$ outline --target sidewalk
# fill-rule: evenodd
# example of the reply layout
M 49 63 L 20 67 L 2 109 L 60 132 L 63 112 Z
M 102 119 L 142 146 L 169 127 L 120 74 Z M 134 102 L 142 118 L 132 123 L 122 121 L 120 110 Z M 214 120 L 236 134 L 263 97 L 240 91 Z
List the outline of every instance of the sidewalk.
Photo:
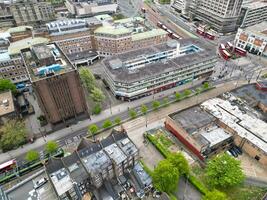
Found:
M 89 125 L 111 117 L 120 113 L 124 111 L 127 111 L 128 107 L 132 108 L 148 102 L 153 101 L 153 95 L 145 98 L 140 99 L 133 102 L 126 102 L 120 105 L 118 105 L 112 108 L 112 115 L 109 109 L 104 110 L 101 115 L 91 117 L 91 120 L 87 119 L 88 120 L 81 121 L 74 125 L 70 127 L 59 130 L 47 136 L 45 142 L 44 138 L 40 138 L 36 140 L 33 144 L 26 144 L 23 148 L 19 148 L 5 153 L 2 153 L 0 157 L 0 163 L 1 163 L 14 158 L 18 156 L 26 153 L 30 150 L 39 148 L 46 144 L 47 141 L 52 140 L 56 141 L 70 134 L 70 133 L 79 131 L 88 127 Z M 173 112 L 192 106 L 210 98 L 217 96 L 222 93 L 229 91 L 235 88 L 236 81 L 230 81 L 232 82 L 225 83 L 218 85 L 216 89 L 211 90 L 201 94 L 197 96 L 194 96 L 188 99 L 172 104 L 169 106 L 158 111 L 148 114 L 148 121 L 149 123 L 162 118 Z M 184 88 L 189 85 L 185 85 L 178 88 L 175 88 L 165 91 L 164 94 L 166 96 L 173 94 L 174 91 L 179 91 L 184 90 Z M 240 81 L 239 85 L 248 83 Z M 155 99 L 159 96 L 159 94 L 155 94 Z

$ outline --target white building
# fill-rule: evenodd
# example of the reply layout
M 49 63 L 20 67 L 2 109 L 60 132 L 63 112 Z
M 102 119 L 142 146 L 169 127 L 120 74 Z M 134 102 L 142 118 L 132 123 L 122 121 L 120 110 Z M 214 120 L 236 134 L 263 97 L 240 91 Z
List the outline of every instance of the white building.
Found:
M 235 38 L 235 42 L 236 46 L 240 47 L 244 49 L 245 49 L 251 53 L 258 55 L 263 55 L 261 56 L 267 57 L 267 21 L 265 21 L 263 22 L 250 27 L 244 28 L 239 28 Z
M 267 2 L 263 2 L 259 1 L 258 2 L 254 2 L 246 4 L 243 6 L 242 7 L 242 14 L 243 14 L 241 27 L 246 27 L 254 25 L 262 22 L 267 20 Z
M 174 10 L 182 14 L 187 14 L 189 7 L 190 1 L 192 0 L 174 0 L 171 6 L 173 6 L 171 7 L 175 9 Z

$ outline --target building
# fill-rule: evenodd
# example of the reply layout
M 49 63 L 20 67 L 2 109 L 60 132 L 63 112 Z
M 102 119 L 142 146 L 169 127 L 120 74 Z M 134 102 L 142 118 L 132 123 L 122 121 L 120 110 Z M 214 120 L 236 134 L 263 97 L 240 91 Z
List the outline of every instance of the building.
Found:
M 89 0 L 91 1 L 83 0 L 77 0 L 79 1 L 71 0 L 66 0 L 65 4 L 69 12 L 74 16 L 79 18 L 82 17 L 94 16 L 94 15 L 106 13 L 111 14 L 116 12 L 118 7 L 118 5 L 111 0 Z
M 1 1 L 3 2 L 0 2 L 0 27 L 4 28 L 5 27 L 13 27 L 15 24 L 15 22 L 10 10 L 10 2 L 5 1 Z
M 267 2 L 260 1 L 256 1 L 256 2 L 249 3 L 246 5 L 242 6 L 242 10 L 241 11 L 242 15 L 241 22 L 242 20 L 241 26 L 242 28 L 252 26 L 260 23 L 267 20 Z
M 182 14 L 186 14 L 188 13 L 191 0 L 174 0 L 171 6 L 175 11 Z
M 203 161 L 208 158 L 212 157 L 222 151 L 229 149 L 233 142 L 233 138 L 232 135 L 221 128 L 216 124 L 216 118 L 200 108 L 199 106 L 195 106 L 185 110 L 174 113 L 170 115 L 166 118 L 165 125 L 166 129 L 168 130 L 180 141 L 199 159 Z
M 208 100 L 201 104 L 201 107 L 212 115 L 217 119 L 218 119 L 218 123 L 221 127 L 229 132 L 233 135 L 235 144 L 241 148 L 252 157 L 256 160 L 265 165 L 267 164 L 267 123 L 260 119 L 255 115 L 251 114 L 249 110 L 245 109 L 244 105 L 240 106 L 240 104 L 236 103 L 237 98 L 233 97 L 225 100 L 220 98 L 216 98 Z
M 107 85 L 115 96 L 123 100 L 131 100 L 154 94 L 167 89 L 181 85 L 194 80 L 207 78 L 213 71 L 213 69 L 217 61 L 217 56 L 213 47 L 197 39 L 184 39 L 179 41 L 179 43 L 173 40 L 161 44 L 124 53 L 109 57 L 103 60 L 104 69 L 105 71 L 104 78 Z
M 8 51 L 8 48 L 10 44 L 10 39 L 11 35 L 7 32 L 2 32 L 4 33 L 0 33 L 0 53 L 3 53 Z
M 168 37 L 167 32 L 161 29 L 151 29 L 153 30 L 147 29 L 144 25 L 144 19 L 140 17 L 136 17 L 132 18 L 128 18 L 120 20 L 117 20 L 111 23 L 104 23 L 102 27 L 97 28 L 94 32 L 97 51 L 100 56 L 107 56 L 122 53 L 124 52 L 142 48 L 161 43 L 167 41 Z
M 8 91 L 0 93 L 0 124 L 2 125 L 8 121 L 8 120 L 13 119 L 17 117 L 17 113 L 13 98 L 11 91 Z
M 53 124 L 63 123 L 66 125 L 75 121 L 76 120 L 88 117 L 88 112 L 86 102 L 78 72 L 66 57 L 65 55 L 56 44 L 52 43 L 47 45 L 43 44 L 36 45 L 21 50 L 23 57 L 33 89 L 37 97 L 39 105 L 46 117 L 47 121 Z
M 28 26 L 19 26 L 17 27 L 10 28 L 6 31 L 10 34 L 10 42 L 15 42 L 26 38 L 33 37 L 33 32 L 32 34 L 33 28 L 34 27 Z
M 193 0 L 190 4 L 189 14 L 192 19 L 196 19 L 201 21 L 205 23 L 211 27 L 213 29 L 218 32 L 223 34 L 236 31 L 237 28 L 237 24 L 240 17 L 241 7 L 243 0 L 227 0 L 223 1 L 209 0 Z
M 73 19 L 57 21 L 54 21 L 46 24 L 49 34 L 51 41 L 56 42 L 63 52 L 64 52 L 74 65 L 91 64 L 98 58 L 96 51 L 96 46 L 94 40 L 94 30 L 103 24 L 95 17 L 85 19 Z
M 262 22 L 253 26 L 245 28 L 239 28 L 237 33 L 235 37 L 235 41 L 236 46 L 244 49 L 251 53 L 256 55 L 260 55 L 266 57 L 267 55 L 267 21 L 263 21 L 265 22 Z
M 10 4 L 10 12 L 12 15 L 14 19 L 16 26 L 27 25 L 32 25 L 39 26 L 44 23 L 55 19 L 55 14 L 53 6 L 49 3 L 44 1 L 30 0 L 17 0 L 17 1 Z

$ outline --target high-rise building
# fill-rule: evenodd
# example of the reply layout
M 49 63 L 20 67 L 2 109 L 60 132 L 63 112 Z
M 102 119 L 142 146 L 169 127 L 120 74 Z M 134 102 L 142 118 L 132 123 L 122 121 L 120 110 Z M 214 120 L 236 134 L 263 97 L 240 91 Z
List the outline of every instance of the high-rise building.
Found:
M 38 25 L 55 19 L 55 14 L 53 6 L 49 3 L 44 1 L 30 0 L 20 0 L 10 4 L 10 11 L 14 19 L 17 26 L 24 25 Z
M 69 61 L 64 54 L 56 44 L 50 44 L 46 45 L 38 45 L 22 50 L 22 54 L 29 74 L 31 83 L 41 109 L 50 123 L 54 124 L 63 123 L 66 125 L 80 119 L 88 117 L 88 112 L 85 98 L 78 72 Z
M 225 33 L 234 32 L 237 28 L 237 23 L 240 16 L 241 11 L 241 7 L 243 0 L 226 0 L 222 1 L 212 0 L 193 0 L 191 4 L 190 5 L 189 13 L 191 18 L 200 20 L 201 21 L 209 25 L 215 30 L 221 33 Z
M 171 6 L 173 9 L 179 13 L 183 14 L 187 14 L 191 0 L 174 0 Z

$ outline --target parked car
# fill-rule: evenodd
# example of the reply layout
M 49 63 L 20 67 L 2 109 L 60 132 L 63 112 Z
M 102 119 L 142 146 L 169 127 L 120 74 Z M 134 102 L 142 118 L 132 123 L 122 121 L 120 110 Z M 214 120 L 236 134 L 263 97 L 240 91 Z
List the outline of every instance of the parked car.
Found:
M 229 150 L 231 154 L 235 157 L 238 157 L 238 154 L 232 149 Z
M 35 190 L 39 188 L 45 184 L 48 180 L 44 177 L 45 178 L 43 178 L 39 180 L 35 183 L 34 188 Z
M 234 148 L 239 155 L 243 155 L 241 154 L 243 153 L 241 148 L 237 146 L 232 147 Z

